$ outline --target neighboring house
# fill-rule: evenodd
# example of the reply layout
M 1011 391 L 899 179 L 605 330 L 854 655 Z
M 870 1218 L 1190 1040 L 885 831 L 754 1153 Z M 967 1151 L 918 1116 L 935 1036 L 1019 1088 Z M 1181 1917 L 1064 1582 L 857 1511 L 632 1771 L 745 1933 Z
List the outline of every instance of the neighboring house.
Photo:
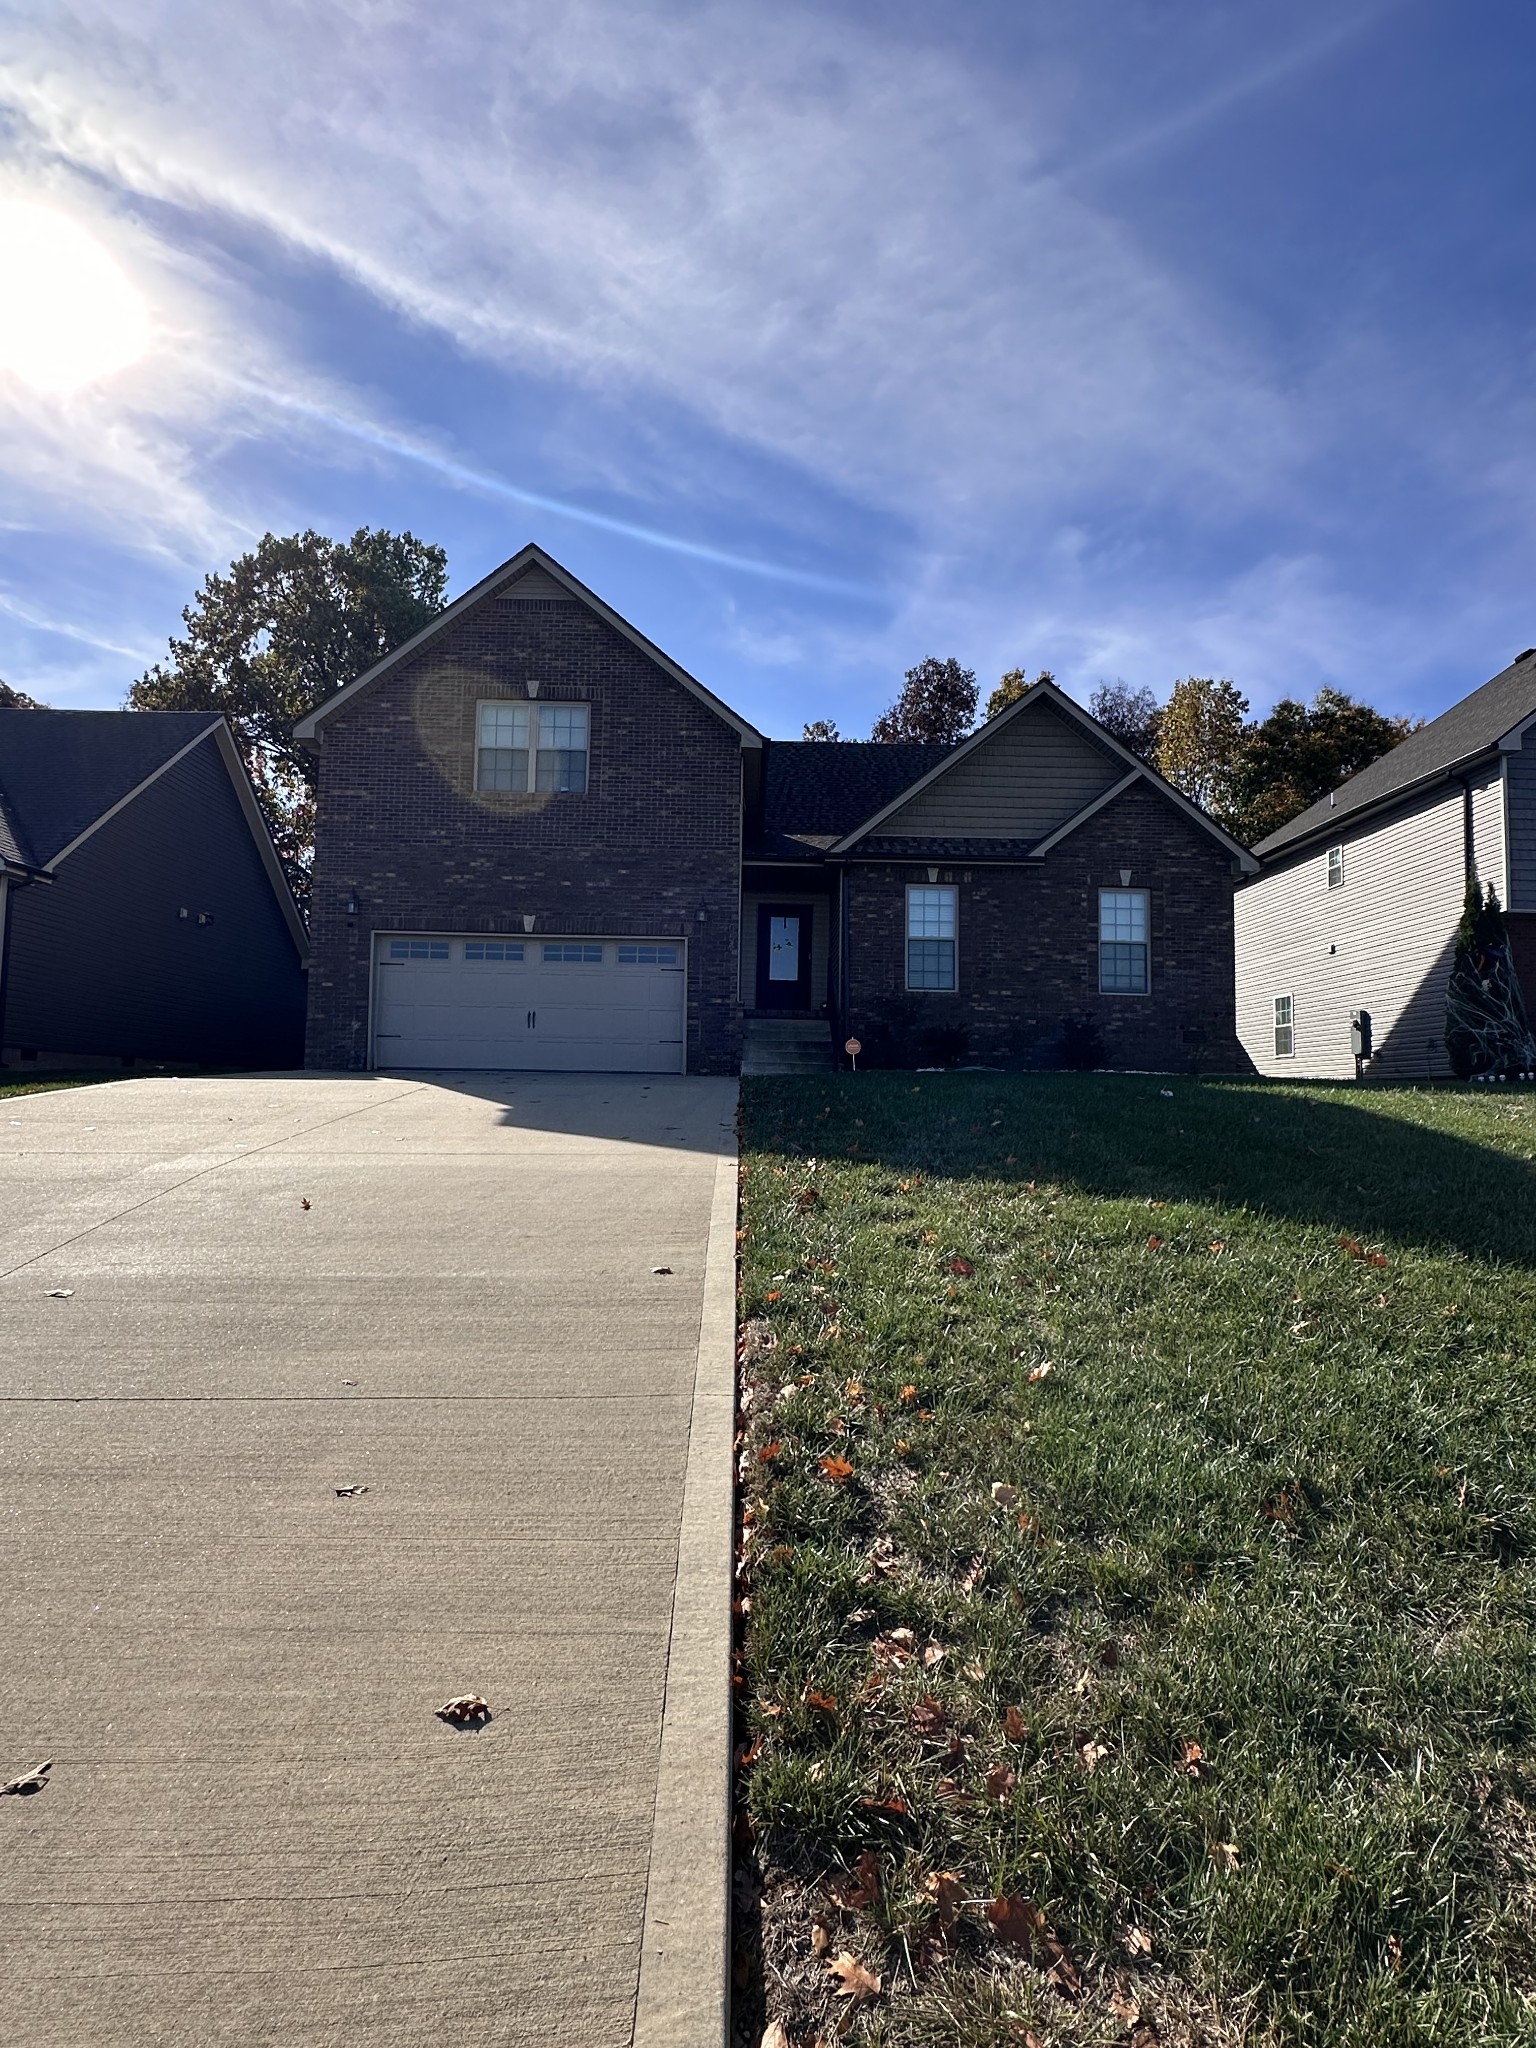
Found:
M 1232 1002 L 1232 893 L 1252 857 L 1050 684 L 1041 684 L 955 749 L 768 741 L 539 549 L 529 546 L 296 728 L 320 759 L 308 1058 L 315 1067 L 518 1068 L 735 1072 L 747 1029 L 796 1020 L 825 1050 L 854 1033 L 876 1061 L 1036 1066 L 1060 1063 L 1070 1038 L 1116 1066 L 1230 1068 L 1239 1062 Z
M 1444 1044 L 1446 990 L 1470 865 L 1508 909 L 1513 957 L 1528 996 L 1536 995 L 1536 650 L 1528 650 L 1504 671 L 1259 844 L 1262 872 L 1239 890 L 1237 901 L 1238 1029 L 1246 1051 L 1262 1074 L 1353 1077 L 1352 1012 L 1367 1011 L 1372 1029 L 1371 1074 L 1428 1077 L 1451 1072 Z
M 302 1046 L 306 936 L 238 752 L 223 718 L 211 714 L 0 709 L 0 1058 L 5 1065 L 98 1062 L 249 1068 L 298 1064 Z

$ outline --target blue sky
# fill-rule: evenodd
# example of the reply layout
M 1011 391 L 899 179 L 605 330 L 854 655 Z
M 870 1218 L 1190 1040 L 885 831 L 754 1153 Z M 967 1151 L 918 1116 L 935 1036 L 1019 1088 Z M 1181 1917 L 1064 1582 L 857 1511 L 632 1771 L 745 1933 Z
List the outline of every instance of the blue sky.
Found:
M 792 734 L 815 715 L 862 734 L 919 657 L 958 654 L 988 685 L 1007 666 L 1050 667 L 1080 697 L 1108 676 L 1165 691 L 1183 673 L 1231 675 L 1256 706 L 1333 682 L 1392 710 L 1433 715 L 1536 640 L 1532 345 L 1536 342 L 1536 13 L 1511 1 L 1257 7 L 1186 0 L 989 4 L 574 4 L 163 0 L 0 1 L 0 203 L 91 238 L 122 287 L 82 319 L 107 355 L 126 292 L 147 323 L 135 360 L 63 387 L 0 367 L 0 676 L 58 705 L 112 705 L 163 644 L 200 579 L 269 529 L 405 526 L 446 545 L 455 592 L 534 538 L 766 732 Z

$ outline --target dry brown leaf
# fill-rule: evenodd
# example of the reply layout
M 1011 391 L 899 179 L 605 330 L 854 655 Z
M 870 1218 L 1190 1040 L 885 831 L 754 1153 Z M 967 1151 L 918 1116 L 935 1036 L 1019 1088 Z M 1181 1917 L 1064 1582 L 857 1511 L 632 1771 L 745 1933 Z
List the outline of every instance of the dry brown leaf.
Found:
M 819 1465 L 824 1475 L 835 1484 L 844 1484 L 852 1476 L 854 1469 L 852 1462 L 838 1455 L 834 1454 L 820 1458 Z
M 959 1915 L 965 1895 L 965 1886 L 959 1874 L 951 1870 L 927 1874 L 921 1885 L 922 1894 L 934 1907 L 942 1930 L 947 1934 L 953 1927 Z
M 1229 1841 L 1210 1843 L 1209 1854 L 1211 1859 L 1223 1872 L 1231 1872 L 1240 1866 L 1240 1851 L 1238 1845 Z
M 840 1709 L 836 1695 L 808 1688 L 803 1695 L 804 1703 L 819 1712 L 835 1717 Z
M 369 1489 L 366 1484 L 348 1484 L 334 1487 L 335 1495 L 339 1498 L 351 1498 L 366 1494 Z
M 914 1730 L 922 1739 L 931 1741 L 940 1739 L 948 1729 L 948 1714 L 940 1702 L 930 1696 L 925 1696 L 911 1708 L 909 1719 Z
M 1064 1948 L 1052 1942 L 1049 1952 L 1054 1956 L 1047 1974 L 1048 1980 L 1061 1996 L 1073 1999 L 1080 1997 L 1083 1989 L 1082 1978 L 1076 1966 Z
M 1019 1496 L 1016 1488 L 1006 1482 L 998 1481 L 992 1483 L 990 1491 L 994 1503 L 1006 1509 L 1011 1508 L 1016 1504 Z
M 1126 1979 L 1116 1979 L 1112 1984 L 1109 1995 L 1110 2008 L 1115 2017 L 1127 2025 L 1133 2025 L 1141 2019 L 1141 2004 Z
M 1031 1951 L 1046 1933 L 1046 1917 L 1033 1902 L 1018 1895 L 998 1895 L 986 1909 L 986 1918 L 998 1941 Z
M 986 1560 L 982 1554 L 974 1554 L 966 1569 L 962 1574 L 958 1582 L 961 1590 L 965 1592 L 974 1592 L 985 1575 L 986 1569 Z
M 813 1955 L 819 1957 L 825 1954 L 831 1943 L 831 1933 L 827 1924 L 819 1918 L 811 1922 L 810 1940 Z
M 1164 1241 L 1162 1237 L 1156 1234 L 1148 1236 L 1146 1249 L 1150 1252 L 1156 1252 L 1162 1248 Z
M 480 1725 L 492 1718 L 491 1708 L 486 1700 L 478 1694 L 466 1694 L 451 1698 L 435 1711 L 437 1717 L 458 1726 Z
M 1029 1732 L 1029 1724 L 1019 1708 L 1011 1706 L 1006 1710 L 1003 1725 L 1003 1731 L 1006 1740 L 1013 1743 L 1020 1743 L 1025 1740 Z
M 949 1271 L 958 1277 L 971 1277 L 974 1273 L 975 1268 L 972 1262 L 963 1256 L 957 1256 L 950 1261 Z
M 796 1207 L 801 1213 L 805 1213 L 816 1207 L 821 1198 L 818 1190 L 813 1186 L 809 1186 L 801 1191 L 796 1198 Z
M 839 1980 L 836 1995 L 848 1998 L 856 2004 L 878 1996 L 883 1985 L 879 1975 L 870 1971 L 849 1952 L 845 1950 L 826 1964 L 827 1971 Z
M 46 1788 L 49 1773 L 53 1766 L 53 1759 L 49 1758 L 26 1772 L 0 1786 L 0 1795 L 29 1796 Z
M 758 2048 L 792 2048 L 791 2040 L 782 2023 L 778 2019 L 770 2022 L 764 2030 Z
M 779 1457 L 782 1447 L 780 1440 L 772 1440 L 760 1448 L 757 1453 L 757 1463 L 766 1465 L 773 1462 Z
M 1144 1929 L 1133 1925 L 1126 1928 L 1122 1934 L 1122 1943 L 1128 1954 L 1134 1957 L 1147 1957 L 1152 1954 L 1153 1946 L 1151 1938 Z
M 1109 1745 L 1098 1743 L 1085 1734 L 1081 1733 L 1074 1738 L 1074 1745 L 1079 1761 L 1086 1773 L 1092 1774 L 1103 1760 L 1111 1754 Z
M 1210 1774 L 1210 1764 L 1206 1759 L 1201 1745 L 1193 1741 L 1185 1740 L 1179 1744 L 1179 1755 L 1174 1767 L 1178 1773 L 1196 1782 L 1204 1781 Z
M 922 1648 L 920 1661 L 925 1670 L 932 1670 L 945 1659 L 948 1653 L 945 1647 L 936 1640 L 931 1640 Z
M 1052 1362 L 1044 1361 L 1029 1371 L 1025 1378 L 1027 1382 L 1037 1382 L 1042 1380 L 1054 1370 Z
M 916 1651 L 916 1639 L 912 1630 L 905 1628 L 898 1628 L 874 1639 L 872 1650 L 877 1662 L 887 1663 L 900 1670 L 910 1661 Z
M 1017 1786 L 1017 1773 L 1006 1764 L 999 1764 L 988 1770 L 984 1778 L 989 1797 L 1001 1803 L 1009 1799 Z
M 305 1211 L 309 1211 L 312 1205 L 308 1197 L 301 1197 L 300 1202 L 301 1209 Z

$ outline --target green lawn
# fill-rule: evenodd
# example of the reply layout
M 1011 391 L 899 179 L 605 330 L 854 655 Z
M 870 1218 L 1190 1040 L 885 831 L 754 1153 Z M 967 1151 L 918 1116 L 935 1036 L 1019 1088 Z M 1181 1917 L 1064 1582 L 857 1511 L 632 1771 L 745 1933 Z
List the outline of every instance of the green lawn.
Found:
M 1505 1091 L 1299 1087 L 1141 1077 L 873 1076 L 745 1082 L 742 1268 L 744 1420 L 738 1913 L 738 2039 L 777 2019 L 794 2047 L 825 2039 L 924 2044 L 1317 2044 L 1317 2048 L 1441 2048 L 1536 2042 L 1536 1098 Z M 845 1955 L 881 1980 L 879 1995 L 845 1998 L 830 1964 Z
M 0 1099 L 34 1094 L 62 1088 L 96 1084 L 133 1077 L 119 1067 L 107 1071 L 60 1074 L 45 1073 L 25 1078 L 6 1079 L 0 1077 Z

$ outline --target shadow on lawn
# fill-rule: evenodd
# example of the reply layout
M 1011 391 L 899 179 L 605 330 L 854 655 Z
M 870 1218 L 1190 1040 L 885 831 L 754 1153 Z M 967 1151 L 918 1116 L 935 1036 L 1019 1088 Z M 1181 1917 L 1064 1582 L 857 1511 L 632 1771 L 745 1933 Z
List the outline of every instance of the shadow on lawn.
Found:
M 1007 1182 L 1052 1181 L 1099 1197 L 1180 1200 L 1256 1210 L 1372 1240 L 1536 1268 L 1536 1164 L 1519 1154 L 1536 1150 L 1536 1097 L 1530 1095 L 1308 1086 L 1119 1075 L 879 1074 L 744 1083 L 744 1144 L 914 1171 Z M 1525 1105 L 1532 1120 L 1508 1123 L 1508 1152 L 1450 1128 L 1465 1103 L 1469 1116 Z

